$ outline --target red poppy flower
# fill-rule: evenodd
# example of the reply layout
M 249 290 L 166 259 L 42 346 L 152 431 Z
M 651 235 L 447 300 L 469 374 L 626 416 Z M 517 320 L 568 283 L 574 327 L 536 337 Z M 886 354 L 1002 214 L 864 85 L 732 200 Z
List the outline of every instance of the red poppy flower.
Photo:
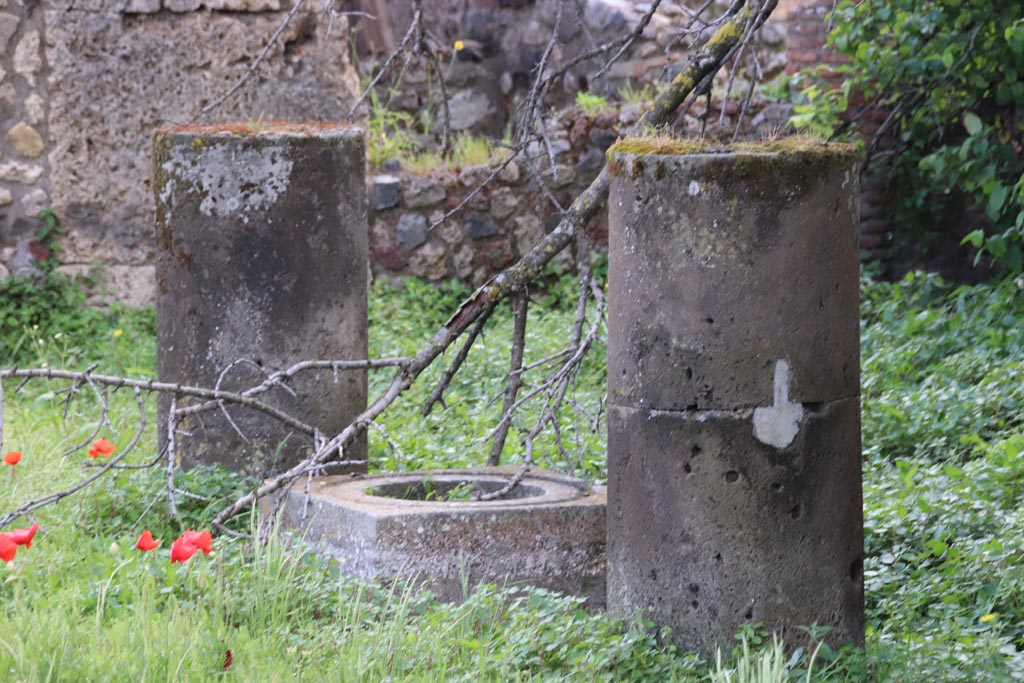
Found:
M 5 454 L 3 459 L 5 463 L 11 466 L 17 465 L 20 461 L 22 457 L 21 453 L 17 451 L 10 451 Z
M 224 670 L 230 668 L 233 662 L 233 658 L 231 650 L 227 649 L 225 652 L 225 659 L 223 667 Z
M 185 541 L 184 537 L 180 537 L 172 543 L 170 554 L 170 559 L 171 563 L 179 562 L 183 563 L 189 560 L 200 548 Z
M 5 533 L 0 533 L 0 558 L 5 562 L 9 562 L 14 559 L 17 549 L 17 543 L 11 539 L 10 535 Z
M 110 442 L 105 438 L 101 438 L 94 441 L 91 448 L 87 454 L 94 459 L 103 456 L 109 456 L 115 452 L 115 445 Z
M 182 537 L 185 543 L 193 545 L 202 550 L 204 554 L 209 554 L 212 550 L 212 535 L 210 531 L 206 530 L 199 532 L 191 530 L 186 530 Z
M 144 530 L 136 542 L 135 547 L 140 551 L 149 551 L 158 547 L 162 541 L 158 540 L 155 540 L 149 530 Z
M 33 538 L 39 528 L 39 523 L 35 523 L 30 527 L 13 530 L 6 535 L 18 545 L 25 545 L 26 548 L 31 548 Z

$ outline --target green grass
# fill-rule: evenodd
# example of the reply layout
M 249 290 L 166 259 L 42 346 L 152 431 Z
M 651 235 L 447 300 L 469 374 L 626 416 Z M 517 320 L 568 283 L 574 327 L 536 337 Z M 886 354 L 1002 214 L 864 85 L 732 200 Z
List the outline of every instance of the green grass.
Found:
M 42 527 L 31 550 L 22 548 L 11 568 L 0 568 L 0 600 L 6 620 L 0 632 L 0 679 L 14 681 L 230 680 L 445 681 L 708 681 L 708 664 L 660 645 L 642 623 L 627 628 L 603 616 L 584 613 L 576 601 L 539 590 L 515 596 L 484 588 L 459 607 L 437 603 L 426 593 L 377 587 L 342 578 L 336 565 L 277 539 L 263 551 L 224 535 L 215 539 L 215 553 L 180 566 L 167 563 L 169 542 L 185 527 L 204 528 L 217 507 L 253 483 L 218 470 L 199 469 L 182 476 L 179 485 L 203 497 L 182 499 L 183 520 L 168 518 L 159 472 L 124 472 L 37 514 Z M 868 650 L 818 653 L 811 681 L 1009 681 L 1024 678 L 1024 398 L 1021 366 L 1024 343 L 1024 292 L 1013 282 L 953 290 L 932 277 L 917 276 L 896 284 L 864 283 L 863 362 Z M 487 449 L 484 436 L 500 407 L 487 401 L 500 393 L 509 353 L 510 312 L 502 307 L 447 394 L 447 406 L 424 420 L 418 410 L 443 369 L 439 363 L 381 421 L 402 447 L 402 457 L 371 431 L 371 455 L 377 467 L 414 469 L 482 464 Z M 60 459 L 62 450 L 89 435 L 97 414 L 88 395 L 72 403 L 65 421 L 57 385 L 33 384 L 14 395 L 7 386 L 5 446 L 25 453 L 16 475 L 0 470 L 2 510 L 88 475 L 81 455 Z M 0 345 L 26 334 L 17 362 L 84 367 L 97 360 L 102 370 L 152 377 L 154 365 L 153 313 L 115 310 L 114 317 L 85 315 L 64 334 L 40 316 L 37 329 L 3 328 Z M 371 303 L 372 355 L 409 354 L 444 321 L 467 290 L 454 285 L 441 290 L 413 281 L 401 287 L 374 286 Z M 573 319 L 573 283 L 556 279 L 547 290 L 532 292 L 536 303 L 528 328 L 528 361 L 558 350 Z M 604 478 L 604 433 L 569 409 L 560 422 L 566 442 L 581 445 L 583 473 L 596 481 Z M 576 381 L 575 394 L 584 410 L 596 410 L 604 382 L 603 347 L 597 347 Z M 124 391 L 113 394 L 109 439 L 123 445 L 134 429 L 133 398 Z M 143 527 L 164 540 L 161 549 L 142 555 L 132 545 Z M 551 440 L 541 443 L 539 458 L 549 466 L 565 468 Z M 751 631 L 739 634 L 758 651 L 771 652 L 771 640 Z M 798 680 L 816 639 L 807 637 L 800 661 L 789 678 Z M 390 372 L 380 371 L 370 381 L 375 390 L 389 382 Z M 730 661 L 759 664 L 737 646 Z M 519 451 L 512 432 L 505 459 L 514 463 Z M 231 650 L 233 664 L 224 671 L 225 650 Z
M 476 345 L 469 355 L 465 369 L 455 377 L 446 395 L 447 410 L 438 405 L 427 419 L 419 412 L 459 348 L 456 344 L 379 421 L 402 447 L 402 454 L 392 452 L 380 435 L 371 434 L 371 458 L 383 469 L 413 470 L 480 465 L 484 463 L 491 444 L 485 438 L 499 416 L 509 361 L 512 317 L 507 305 L 493 315 L 486 330 L 484 343 Z M 437 289 L 413 279 L 398 289 L 378 285 L 371 307 L 371 356 L 412 355 L 448 317 L 469 290 L 454 284 L 438 293 Z M 587 359 L 577 377 L 573 393 L 579 404 L 578 410 L 566 409 L 561 413 L 560 426 L 563 441 L 574 456 L 574 473 L 595 480 L 604 480 L 604 429 L 593 429 L 592 422 L 598 411 L 605 380 L 604 347 L 599 344 Z M 576 312 L 573 288 L 560 280 L 554 291 L 535 293 L 537 315 L 531 315 L 527 324 L 525 365 L 563 349 Z M 530 405 L 514 421 L 505 448 L 505 462 L 517 462 L 521 452 L 519 432 L 533 426 L 542 405 Z M 564 470 L 569 468 L 549 433 L 536 443 L 535 459 L 546 467 Z M 371 379 L 371 395 L 383 390 L 391 378 L 391 373 L 376 373 Z M 539 369 L 523 376 L 528 383 L 541 379 L 546 369 Z

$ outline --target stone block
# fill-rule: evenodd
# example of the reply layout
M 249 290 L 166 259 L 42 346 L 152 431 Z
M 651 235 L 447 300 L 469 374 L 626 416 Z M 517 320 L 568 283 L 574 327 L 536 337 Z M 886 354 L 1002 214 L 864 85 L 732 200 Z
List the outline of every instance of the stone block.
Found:
M 49 205 L 49 197 L 45 190 L 37 188 L 26 193 L 21 199 L 21 203 L 24 214 L 28 216 L 37 216 L 42 209 Z
M 441 184 L 429 178 L 414 177 L 409 178 L 402 191 L 405 206 L 409 208 L 428 208 L 440 204 L 446 197 L 446 191 Z
M 409 268 L 412 274 L 430 281 L 440 281 L 448 277 L 448 271 L 446 261 L 446 248 L 436 240 L 432 240 L 419 247 L 409 258 Z
M 863 600 L 859 398 L 829 402 L 807 412 L 792 446 L 780 450 L 762 442 L 753 434 L 753 410 L 686 413 L 609 406 L 608 603 L 617 615 L 627 619 L 639 612 L 661 626 L 671 626 L 673 640 L 682 647 L 710 653 L 715 643 L 729 643 L 739 627 L 759 622 L 791 639 L 802 637 L 794 627 L 814 623 L 833 627 L 829 642 L 863 642 Z
M 42 176 L 44 170 L 40 166 L 33 164 L 12 161 L 8 162 L 0 163 L 0 180 L 23 184 L 34 184 L 38 182 Z
M 482 184 L 491 174 L 494 170 L 488 165 L 484 164 L 465 167 L 460 172 L 458 176 L 459 181 L 465 188 L 473 189 Z
M 379 175 L 374 177 L 372 186 L 373 206 L 374 210 L 384 210 L 398 206 L 400 201 L 401 181 L 400 177 L 389 175 Z
M 40 49 L 40 36 L 38 31 L 33 29 L 24 33 L 22 37 L 14 51 L 13 64 L 15 72 L 22 76 L 28 82 L 29 86 L 34 88 L 36 84 L 36 74 L 42 69 L 42 61 Z
M 160 0 L 128 0 L 124 11 L 128 14 L 147 14 L 160 12 L 161 4 Z
M 191 12 L 198 10 L 203 5 L 202 0 L 162 0 L 162 4 L 163 8 L 169 11 L 178 13 Z
M 425 242 L 427 238 L 427 221 L 425 217 L 419 214 L 411 213 L 406 213 L 401 216 L 396 227 L 396 236 L 403 246 L 406 249 L 411 251 Z
M 588 492 L 582 481 L 534 468 L 508 498 L 494 501 L 446 502 L 444 498 L 455 486 L 470 484 L 476 491 L 491 492 L 501 488 L 516 468 L 479 468 L 433 472 L 384 474 L 358 478 L 344 475 L 314 478 L 307 508 L 304 481 L 287 492 L 282 509 L 282 527 L 300 531 L 304 538 L 338 557 L 343 573 L 385 581 L 399 578 L 424 584 L 444 600 L 461 601 L 464 582 L 470 588 L 484 582 L 512 587 L 530 585 L 587 597 L 590 607 L 604 606 L 605 492 L 597 487 Z M 424 501 L 428 487 L 434 499 Z M 270 501 L 264 503 L 264 512 L 270 510 Z
M 281 0 L 205 0 L 204 4 L 206 8 L 212 11 L 222 11 L 235 12 L 254 13 L 280 11 L 283 7 Z
M 33 159 L 38 158 L 44 150 L 44 144 L 41 136 L 33 127 L 22 121 L 17 123 L 8 130 L 5 136 L 5 141 L 14 148 L 16 152 L 24 158 Z
M 605 154 L 600 149 L 593 147 L 589 147 L 580 157 L 577 163 L 576 170 L 581 174 L 591 174 L 601 169 L 605 163 Z
M 520 166 L 514 161 L 510 161 L 498 174 L 498 180 L 508 185 L 515 185 L 519 183 L 521 179 L 521 173 Z
M 10 41 L 17 31 L 18 26 L 20 22 L 20 17 L 7 13 L 0 13 L 0 48 L 3 54 L 8 54 Z
M 521 207 L 522 201 L 516 194 L 509 190 L 503 189 L 493 194 L 490 200 L 489 209 L 489 213 L 492 218 L 496 220 L 503 220 L 512 215 L 515 211 Z
M 45 115 L 45 104 L 42 98 L 36 93 L 31 93 L 24 101 L 23 108 L 26 119 L 29 124 L 36 126 L 43 122 Z
M 449 99 L 450 124 L 451 130 L 460 131 L 486 127 L 488 121 L 494 118 L 496 108 L 487 92 L 482 92 L 476 89 L 470 88 L 456 91 Z
M 791 372 L 790 399 L 802 403 L 821 403 L 859 395 L 859 276 L 857 254 L 857 170 L 854 156 L 820 153 L 811 149 L 801 153 L 766 155 L 713 154 L 670 156 L 615 156 L 614 193 L 609 202 L 609 287 L 620 294 L 609 305 L 609 403 L 669 411 L 750 408 L 771 402 L 776 360 L 787 359 Z
M 500 229 L 487 215 L 475 212 L 471 212 L 467 215 L 464 226 L 465 233 L 468 238 L 476 240 L 494 236 L 501 233 Z
M 164 381 L 239 390 L 259 384 L 267 371 L 281 370 L 300 360 L 361 359 L 367 358 L 367 220 L 364 143 L 360 130 L 326 125 L 217 126 L 216 127 L 193 126 L 159 131 L 154 142 L 155 193 L 157 198 L 158 376 Z M 293 466 L 308 453 L 308 437 L 253 410 L 228 407 L 244 438 L 221 414 L 211 413 L 187 419 L 182 429 L 193 434 L 177 444 L 183 466 L 218 462 L 236 471 L 264 476 Z M 330 371 L 302 373 L 289 383 L 294 393 L 276 387 L 260 397 L 327 435 L 336 434 L 366 407 L 367 377 L 365 371 L 342 372 L 336 377 Z M 365 460 L 365 439 L 346 450 L 346 460 Z M 160 397 L 161 443 L 165 440 L 169 397 Z M 247 360 L 220 378 L 223 371 L 241 358 Z
M 520 254 L 524 254 L 539 242 L 545 235 L 544 225 L 540 218 L 534 214 L 529 212 L 525 212 L 514 217 L 514 234 L 517 248 Z

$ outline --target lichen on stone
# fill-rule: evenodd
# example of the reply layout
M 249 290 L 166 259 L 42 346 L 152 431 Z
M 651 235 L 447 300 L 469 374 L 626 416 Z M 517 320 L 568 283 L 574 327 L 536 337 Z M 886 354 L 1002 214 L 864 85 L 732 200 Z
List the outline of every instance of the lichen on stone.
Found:
M 251 212 L 274 203 L 279 195 L 288 188 L 293 164 L 292 160 L 273 147 L 253 147 L 232 142 L 209 144 L 200 149 L 190 143 L 183 147 L 173 146 L 165 152 L 161 170 L 166 173 L 164 194 L 159 198 L 165 203 L 171 201 L 171 194 L 177 191 L 196 192 L 203 196 L 198 209 L 206 216 L 239 215 L 245 221 Z M 197 154 L 202 155 L 202 163 L 197 166 L 191 157 Z

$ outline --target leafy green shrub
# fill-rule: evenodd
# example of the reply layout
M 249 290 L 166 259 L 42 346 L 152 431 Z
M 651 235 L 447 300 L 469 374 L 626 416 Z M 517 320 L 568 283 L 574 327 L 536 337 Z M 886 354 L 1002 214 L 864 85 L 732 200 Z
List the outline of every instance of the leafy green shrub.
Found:
M 1024 431 L 992 443 L 977 442 L 970 461 L 963 465 L 924 463 L 901 459 L 892 464 L 874 463 L 865 474 L 865 587 L 870 638 L 879 644 L 879 654 L 897 659 L 898 668 L 917 677 L 898 680 L 957 681 L 1017 680 L 1024 672 L 1024 577 L 1019 567 L 1024 544 Z
M 847 78 L 840 90 L 814 83 L 802 91 L 809 103 L 799 107 L 793 122 L 830 135 L 842 130 L 841 116 L 849 110 L 854 93 L 892 113 L 897 133 L 898 154 L 892 159 L 891 177 L 898 224 L 919 239 L 926 237 L 943 210 L 934 193 L 962 193 L 976 201 L 996 227 L 987 234 L 974 230 L 967 239 L 1010 270 L 1021 272 L 1024 243 L 1024 157 L 1020 153 L 1024 130 L 1019 123 L 1024 104 L 1024 25 L 1017 2 L 962 2 L 958 0 L 881 0 L 870 2 L 841 1 L 832 18 L 831 47 L 851 60 L 849 65 L 840 69 Z
M 1012 278 L 999 283 L 952 289 L 935 276 L 911 273 L 900 283 L 864 283 L 861 326 L 864 451 L 869 460 L 917 459 L 945 463 L 964 453 L 964 438 L 990 440 L 1024 426 L 1024 293 Z
M 155 310 L 151 307 L 132 310 L 117 303 L 105 311 L 86 307 L 86 289 L 96 284 L 98 272 L 94 271 L 89 277 L 73 277 L 57 271 L 57 256 L 61 250 L 57 239 L 63 231 L 51 209 L 43 209 L 39 215 L 41 226 L 36 236 L 38 241 L 50 250 L 50 258 L 36 262 L 38 273 L 12 277 L 0 283 L 0 362 L 2 366 L 56 363 L 69 369 L 105 360 L 105 370 L 114 371 L 140 367 L 140 352 L 155 352 L 155 345 L 150 344 L 117 350 L 118 344 L 110 344 L 128 330 L 130 339 L 138 336 L 151 339 L 155 334 Z

